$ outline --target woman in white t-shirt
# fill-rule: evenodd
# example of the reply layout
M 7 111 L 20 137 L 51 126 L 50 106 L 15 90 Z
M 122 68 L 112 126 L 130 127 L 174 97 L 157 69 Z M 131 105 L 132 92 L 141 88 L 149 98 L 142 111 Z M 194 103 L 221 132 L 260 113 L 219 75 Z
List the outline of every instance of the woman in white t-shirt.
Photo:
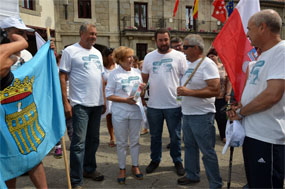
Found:
M 111 72 L 117 68 L 117 64 L 114 61 L 113 56 L 112 54 L 114 49 L 112 48 L 105 48 L 102 53 L 103 57 L 104 71 L 103 77 L 105 82 L 105 86 L 107 85 L 107 81 L 109 76 Z M 110 137 L 109 147 L 115 147 L 115 139 L 114 134 L 112 121 L 111 106 L 111 101 L 107 100 L 106 103 L 106 109 L 107 107 L 105 114 L 102 116 L 106 116 L 106 121 L 108 130 Z
M 114 126 L 114 130 L 116 138 L 117 144 L 117 152 L 120 171 L 119 175 L 117 180 L 119 184 L 124 184 L 126 177 L 126 155 L 128 144 L 130 148 L 130 152 L 132 160 L 132 172 L 135 178 L 139 180 L 143 180 L 143 175 L 140 170 L 138 166 L 139 152 L 139 140 L 141 124 L 143 117 L 141 109 L 142 109 L 141 97 L 131 94 L 133 90 L 134 91 L 139 91 L 143 89 L 145 85 L 142 82 L 141 74 L 140 74 L 131 67 L 133 61 L 133 57 L 134 51 L 130 48 L 122 46 L 114 50 L 113 55 L 114 60 L 119 64 L 118 68 L 111 72 L 109 76 L 106 88 L 106 96 L 108 100 L 112 101 L 112 105 L 111 109 L 112 113 L 112 122 Z M 129 138 L 130 144 L 127 143 Z M 134 90 L 136 86 L 138 89 Z

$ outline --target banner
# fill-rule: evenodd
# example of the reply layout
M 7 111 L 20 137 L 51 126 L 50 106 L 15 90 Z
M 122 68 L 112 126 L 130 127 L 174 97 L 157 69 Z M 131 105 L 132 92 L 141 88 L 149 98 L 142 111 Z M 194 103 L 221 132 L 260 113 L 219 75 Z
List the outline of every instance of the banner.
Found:
M 222 29 L 217 36 L 213 43 L 213 45 L 218 53 L 218 55 L 224 65 L 232 85 L 235 95 L 236 99 L 239 103 L 245 83 L 246 75 L 246 69 L 249 62 L 254 60 L 253 54 L 255 49 L 251 46 L 250 42 L 246 35 L 247 33 L 247 25 L 249 19 L 252 15 L 260 10 L 259 0 L 240 0 L 238 4 Z
M 50 40 L 37 52 L 34 58 L 24 64 L 19 68 L 13 72 L 15 77 L 13 83 L 2 91 L 0 91 L 0 170 L 2 178 L 5 181 L 19 176 L 38 165 L 65 133 L 65 119 L 58 70 L 54 54 L 50 47 Z
M 214 8 L 215 7 L 213 12 L 212 15 L 215 18 L 223 23 L 225 22 L 227 17 L 226 18 L 226 13 L 225 4 L 224 0 L 215 0 L 213 4 Z
M 179 1 L 180 0 L 176 0 L 175 5 L 173 12 L 173 17 L 175 17 L 178 7 Z
M 195 21 L 198 17 L 198 12 L 199 4 L 199 0 L 195 0 L 194 3 L 193 14 L 193 18 Z

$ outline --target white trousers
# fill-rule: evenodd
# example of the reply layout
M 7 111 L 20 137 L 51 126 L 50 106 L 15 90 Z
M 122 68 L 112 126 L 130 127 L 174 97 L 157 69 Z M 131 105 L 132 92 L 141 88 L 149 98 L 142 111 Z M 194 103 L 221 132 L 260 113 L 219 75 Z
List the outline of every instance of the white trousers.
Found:
M 114 133 L 116 138 L 117 147 L 117 151 L 119 166 L 120 169 L 125 169 L 126 165 L 126 156 L 128 144 L 128 139 L 129 141 L 130 153 L 132 161 L 132 165 L 134 166 L 138 166 L 139 156 L 139 146 L 140 146 L 139 142 L 140 132 L 142 120 L 140 119 L 131 119 L 123 118 L 119 116 L 115 116 L 113 113 L 112 117 L 112 121 L 114 129 Z

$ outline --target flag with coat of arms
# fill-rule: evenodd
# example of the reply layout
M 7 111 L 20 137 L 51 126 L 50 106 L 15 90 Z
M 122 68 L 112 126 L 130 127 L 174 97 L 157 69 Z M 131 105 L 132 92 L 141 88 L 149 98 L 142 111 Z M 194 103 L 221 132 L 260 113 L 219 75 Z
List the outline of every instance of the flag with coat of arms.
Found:
M 14 71 L 14 79 L 10 86 L 6 87 L 3 91 L 0 91 L 0 172 L 0 188 L 5 188 L 4 181 L 17 177 L 28 171 L 40 163 L 43 159 L 62 137 L 65 131 L 65 121 L 59 77 L 57 66 L 53 50 L 50 49 L 50 40 L 41 47 L 41 48 L 33 58 Z

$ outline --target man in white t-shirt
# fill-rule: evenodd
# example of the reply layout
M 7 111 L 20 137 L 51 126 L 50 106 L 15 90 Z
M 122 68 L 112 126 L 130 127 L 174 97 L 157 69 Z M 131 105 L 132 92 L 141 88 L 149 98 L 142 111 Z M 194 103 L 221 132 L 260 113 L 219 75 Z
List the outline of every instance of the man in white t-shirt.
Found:
M 80 28 L 80 42 L 74 44 L 63 50 L 61 61 L 59 66 L 60 70 L 60 80 L 61 84 L 64 108 L 66 117 L 72 117 L 73 132 L 70 150 L 70 174 L 72 187 L 80 188 L 83 183 L 83 176 L 87 178 L 91 178 L 96 181 L 102 181 L 105 177 L 95 169 L 97 168 L 95 155 L 99 144 L 99 132 L 101 115 L 105 110 L 105 100 L 103 75 L 104 71 L 102 56 L 100 52 L 93 47 L 97 38 L 97 34 L 95 25 L 89 24 L 83 24 Z M 67 76 L 69 80 L 69 102 L 67 98 L 66 84 Z
M 215 96 L 219 95 L 220 89 L 220 78 L 218 69 L 215 63 L 207 57 L 204 58 L 203 54 L 204 46 L 204 42 L 200 35 L 190 34 L 184 40 L 183 50 L 189 62 L 187 71 L 185 73 L 182 79 L 182 85 L 185 85 L 186 82 L 191 75 L 193 73 L 192 78 L 185 87 L 183 86 L 177 88 L 177 94 L 182 97 L 183 127 L 182 125 L 183 132 L 183 136 L 185 147 L 185 165 L 186 175 L 177 181 L 179 185 L 185 185 L 201 181 L 200 180 L 200 150 L 203 155 L 203 162 L 209 183 L 209 188 L 222 188 L 222 180 L 219 171 L 218 159 L 214 148 L 215 146 L 215 129 L 214 125 L 215 107 Z M 200 64 L 196 72 L 193 72 L 195 69 Z
M 234 111 L 228 113 L 231 119 L 240 119 L 245 128 L 246 136 L 243 145 L 243 150 L 244 162 L 248 184 L 250 188 L 283 188 L 284 184 L 285 155 L 285 97 L 284 93 L 285 87 L 285 41 L 281 39 L 280 35 L 282 24 L 282 19 L 276 11 L 268 9 L 254 14 L 250 19 L 247 26 L 248 30 L 247 34 L 253 46 L 260 48 L 262 53 L 257 60 L 249 65 L 248 78 L 241 99 L 241 104 L 237 107 L 233 107 Z
M 162 133 L 164 118 L 166 121 L 171 140 L 170 149 L 170 153 L 178 175 L 183 176 L 185 173 L 182 163 L 181 154 L 181 109 L 180 105 L 176 100 L 176 89 L 180 84 L 180 79 L 186 69 L 186 59 L 184 54 L 180 52 L 170 48 L 170 34 L 168 30 L 164 29 L 160 29 L 155 32 L 155 38 L 157 49 L 147 54 L 144 60 L 142 75 L 144 83 L 149 82 L 149 98 L 147 112 L 147 117 L 148 119 L 151 137 L 151 161 L 146 169 L 146 173 L 151 173 L 158 167 L 161 160 L 162 152 Z

